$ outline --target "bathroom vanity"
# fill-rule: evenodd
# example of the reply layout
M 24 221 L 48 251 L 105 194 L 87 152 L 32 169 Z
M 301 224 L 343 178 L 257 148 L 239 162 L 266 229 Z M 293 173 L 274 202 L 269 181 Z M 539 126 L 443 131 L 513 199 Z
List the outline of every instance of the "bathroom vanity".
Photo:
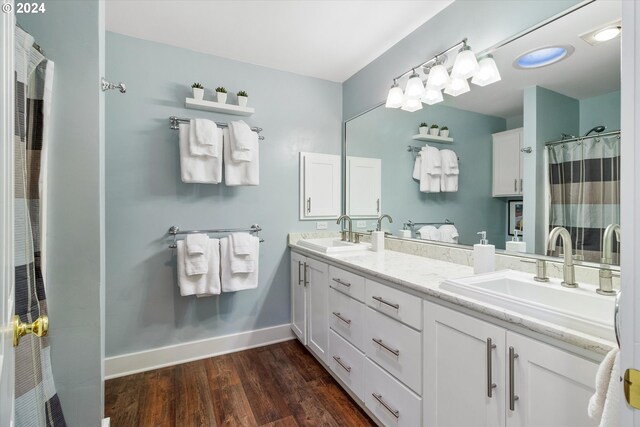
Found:
M 587 403 L 593 392 L 598 363 L 615 344 L 613 325 L 613 298 L 595 294 L 595 286 L 582 283 L 578 289 L 562 288 L 557 277 L 536 286 L 549 287 L 549 298 L 534 288 L 531 293 L 544 295 L 527 306 L 522 304 L 526 296 L 500 289 L 498 282 L 527 290 L 533 273 L 510 270 L 474 276 L 463 249 L 419 243 L 402 242 L 403 252 L 392 250 L 373 252 L 364 248 L 354 248 L 352 252 L 325 253 L 306 248 L 293 233 L 290 237 L 291 259 L 292 328 L 298 339 L 305 345 L 361 406 L 381 424 L 388 426 L 435 426 L 470 425 L 503 426 L 597 426 L 587 415 Z M 498 267 L 510 265 L 530 270 L 532 265 L 523 263 L 516 256 L 498 255 Z M 476 280 L 471 288 L 488 291 L 486 295 L 465 294 L 464 289 L 469 280 Z M 561 302 L 573 298 L 579 303 L 572 313 Z M 440 252 L 439 259 L 426 257 L 425 246 L 431 246 L 430 251 Z M 584 269 L 578 276 L 598 278 Z M 387 239 L 388 246 L 394 246 L 394 239 Z M 482 301 L 493 293 L 497 298 Z

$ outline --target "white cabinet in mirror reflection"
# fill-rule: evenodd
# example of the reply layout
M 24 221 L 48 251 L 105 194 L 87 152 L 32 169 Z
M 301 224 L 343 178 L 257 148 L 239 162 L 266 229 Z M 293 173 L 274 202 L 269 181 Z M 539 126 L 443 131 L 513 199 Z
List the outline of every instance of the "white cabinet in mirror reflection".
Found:
M 341 213 L 341 157 L 336 155 L 300 152 L 300 159 L 300 219 L 337 218 Z
M 493 134 L 493 197 L 516 196 L 522 195 L 523 183 L 523 166 L 521 149 L 523 144 L 523 128 L 520 128 Z
M 373 158 L 351 157 L 347 156 L 346 174 L 347 186 L 346 208 L 347 214 L 353 218 L 362 218 L 379 217 L 381 210 L 381 159 Z

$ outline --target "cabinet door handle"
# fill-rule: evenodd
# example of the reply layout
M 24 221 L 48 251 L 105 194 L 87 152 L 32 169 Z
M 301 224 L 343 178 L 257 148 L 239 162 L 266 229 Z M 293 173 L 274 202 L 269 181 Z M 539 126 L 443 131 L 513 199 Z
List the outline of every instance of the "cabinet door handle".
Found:
M 340 357 L 334 355 L 333 358 L 343 369 L 349 373 L 351 372 L 351 367 L 345 364 L 344 363 Z
M 340 314 L 342 313 L 337 312 L 333 312 L 333 315 L 339 319 L 340 320 L 349 325 L 351 324 L 351 320 L 345 318 Z
M 378 198 L 376 204 L 377 202 L 376 208 L 378 215 L 380 212 L 380 198 Z
M 486 342 L 486 359 L 487 367 L 486 365 L 487 377 L 487 396 L 492 399 L 492 390 L 498 386 L 492 382 L 492 350 L 496 348 L 496 345 L 492 343 L 492 339 L 487 337 Z
M 399 308 L 399 304 L 389 302 L 385 300 L 381 297 L 377 296 L 372 296 L 372 300 L 373 299 L 379 302 L 387 305 L 398 310 Z
M 304 266 L 304 286 L 306 286 L 309 284 L 308 277 L 308 268 L 309 266 L 305 261 Z
M 394 409 L 388 404 L 383 400 L 382 395 L 381 395 L 377 393 L 372 393 L 372 396 L 388 411 L 397 419 L 398 419 L 400 415 L 399 411 Z
M 372 342 L 373 341 L 381 347 L 388 351 L 396 356 L 399 356 L 400 352 L 400 350 L 398 349 L 394 349 L 390 347 L 381 340 L 383 339 L 372 338 Z
M 307 213 L 310 213 L 311 209 L 311 198 L 310 196 L 307 200 Z
M 520 192 L 522 195 L 523 191 L 523 180 L 521 177 L 520 182 Z
M 337 283 L 346 287 L 351 287 L 351 284 L 347 282 L 343 282 L 341 279 L 337 278 L 332 278 L 333 281 Z
M 514 371 L 515 359 L 520 356 L 515 352 L 514 347 L 510 346 L 509 349 L 509 409 L 514 412 L 515 408 L 515 402 L 520 398 L 515 393 L 515 384 Z
M 517 193 L 517 181 L 519 180 L 515 179 L 514 180 L 514 192 Z
M 303 263 L 304 262 L 298 261 L 299 266 L 298 271 L 298 285 L 301 285 L 303 282 L 303 272 L 302 274 L 301 270 Z

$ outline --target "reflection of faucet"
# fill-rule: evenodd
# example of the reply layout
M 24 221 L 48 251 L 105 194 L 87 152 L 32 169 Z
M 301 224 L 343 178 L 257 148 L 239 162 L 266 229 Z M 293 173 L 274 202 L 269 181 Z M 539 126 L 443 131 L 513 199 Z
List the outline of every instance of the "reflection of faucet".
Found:
M 335 223 L 340 224 L 343 219 L 348 221 L 348 238 L 346 238 L 344 229 L 341 233 L 342 233 L 342 241 L 354 242 L 353 241 L 353 236 L 352 221 L 350 217 L 348 215 L 344 214 L 339 217 Z
M 382 231 L 381 224 L 382 220 L 386 217 L 389 221 L 389 223 L 393 223 L 392 217 L 391 216 L 387 214 L 384 214 L 378 218 L 377 222 L 377 226 L 376 231 Z
M 563 270 L 564 276 L 564 281 L 560 284 L 563 286 L 572 288 L 579 287 L 575 280 L 575 271 L 573 261 L 572 239 L 570 234 L 564 227 L 556 227 L 549 233 L 548 250 L 555 251 L 558 237 L 561 237 L 564 250 L 564 266 Z
M 620 226 L 617 224 L 611 224 L 606 227 L 603 236 L 603 252 L 601 260 L 601 263 L 608 264 L 612 264 L 613 256 L 612 254 L 613 250 L 613 241 L 612 237 L 614 232 L 619 243 L 620 239 Z

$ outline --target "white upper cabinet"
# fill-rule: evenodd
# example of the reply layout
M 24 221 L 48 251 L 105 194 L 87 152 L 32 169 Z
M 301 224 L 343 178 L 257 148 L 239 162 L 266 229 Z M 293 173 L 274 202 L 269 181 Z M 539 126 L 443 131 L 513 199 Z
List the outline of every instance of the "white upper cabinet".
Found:
M 341 157 L 336 155 L 300 152 L 300 219 L 337 218 L 341 213 Z
M 522 195 L 523 183 L 523 166 L 521 149 L 523 144 L 523 128 L 520 128 L 493 134 L 493 197 L 514 196 L 518 196 Z
M 379 217 L 381 210 L 381 159 L 371 158 L 351 157 L 347 157 L 346 176 L 347 184 L 346 211 L 349 216 L 357 218 L 362 218 Z

